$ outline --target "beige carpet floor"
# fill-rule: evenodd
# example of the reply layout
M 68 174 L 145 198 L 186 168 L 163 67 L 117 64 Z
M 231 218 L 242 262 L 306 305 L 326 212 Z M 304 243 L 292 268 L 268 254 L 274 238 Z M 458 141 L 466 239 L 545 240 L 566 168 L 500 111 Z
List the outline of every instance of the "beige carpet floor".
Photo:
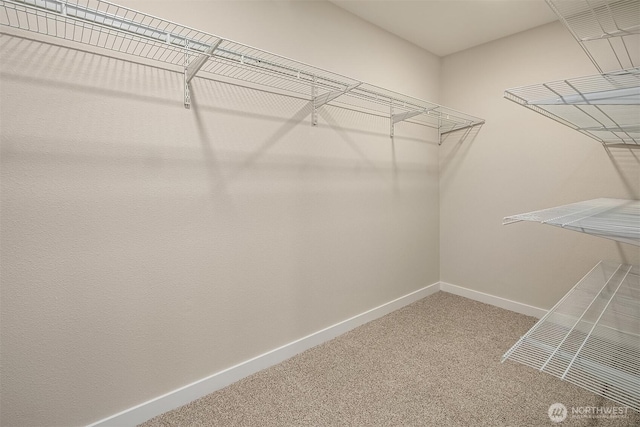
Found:
M 640 414 L 629 409 L 626 416 L 618 418 L 577 417 L 571 414 L 573 407 L 610 407 L 619 405 L 548 375 L 514 362 L 499 363 L 502 354 L 535 323 L 535 319 L 457 296 L 439 292 L 332 340 L 193 402 L 145 422 L 144 427 L 167 426 L 528 426 L 640 426 Z M 549 406 L 557 402 L 564 404 L 570 413 L 562 423 L 553 423 L 548 415 Z

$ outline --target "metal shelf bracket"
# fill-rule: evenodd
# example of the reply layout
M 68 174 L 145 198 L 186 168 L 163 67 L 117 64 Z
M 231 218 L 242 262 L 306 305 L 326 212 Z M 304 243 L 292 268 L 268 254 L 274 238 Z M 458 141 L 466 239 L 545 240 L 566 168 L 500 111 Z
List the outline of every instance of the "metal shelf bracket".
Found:
M 214 44 L 209 47 L 200 55 L 189 63 L 188 46 L 188 41 L 185 47 L 185 56 L 184 79 L 184 88 L 185 92 L 184 97 L 184 105 L 186 109 L 190 108 L 191 99 L 190 98 L 190 82 L 202 67 L 213 54 L 222 41 L 224 39 L 218 39 Z M 167 34 L 167 42 L 170 43 L 170 34 Z
M 436 109 L 437 107 L 429 109 L 423 109 L 408 111 L 402 113 L 394 114 L 393 111 L 393 104 L 390 111 L 390 122 L 391 120 L 390 129 L 390 137 L 393 138 L 394 136 L 394 128 L 396 123 L 407 120 L 413 117 L 423 114 L 427 113 Z
M 311 102 L 312 108 L 312 125 L 317 127 L 318 120 L 317 109 L 322 106 L 347 93 L 361 85 L 362 83 L 360 82 L 347 86 L 344 90 L 332 91 L 319 96 L 317 96 L 317 87 L 315 84 L 315 77 L 312 95 L 313 98 Z

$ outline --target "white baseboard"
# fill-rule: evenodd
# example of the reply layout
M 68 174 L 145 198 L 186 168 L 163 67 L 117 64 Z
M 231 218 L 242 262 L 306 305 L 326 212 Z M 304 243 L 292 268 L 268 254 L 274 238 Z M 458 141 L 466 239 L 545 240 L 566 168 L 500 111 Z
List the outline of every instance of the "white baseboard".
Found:
M 156 416 L 181 406 L 229 385 L 243 378 L 288 359 L 304 351 L 334 338 L 356 327 L 381 317 L 432 294 L 440 291 L 440 283 L 435 283 L 362 313 L 263 354 L 175 390 L 92 424 L 88 427 L 127 426 L 134 426 Z
M 535 317 L 540 318 L 546 314 L 547 310 L 499 297 L 470 289 L 443 282 L 439 282 L 440 290 L 446 292 L 457 295 L 488 304 L 512 311 L 522 314 Z
M 357 315 L 292 342 L 197 381 L 92 424 L 88 427 L 134 426 L 156 416 L 186 404 L 192 401 L 223 388 L 243 378 L 288 359 L 306 350 L 330 340 L 355 328 L 392 312 L 439 291 L 447 292 L 523 314 L 540 318 L 545 314 L 546 310 L 481 292 L 443 282 L 438 282 Z

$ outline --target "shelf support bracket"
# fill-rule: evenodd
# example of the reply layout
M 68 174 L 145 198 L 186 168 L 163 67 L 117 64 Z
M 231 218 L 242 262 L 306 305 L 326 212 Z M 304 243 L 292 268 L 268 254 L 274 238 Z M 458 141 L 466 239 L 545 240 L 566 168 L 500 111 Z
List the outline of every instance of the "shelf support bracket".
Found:
M 390 138 L 394 138 L 395 124 L 399 122 L 404 121 L 416 116 L 427 113 L 436 108 L 428 109 L 424 109 L 414 110 L 396 114 L 393 113 L 393 105 L 391 105 L 390 116 Z
M 394 116 L 393 101 L 391 101 L 390 106 L 390 137 L 392 140 L 393 143 L 394 135 L 394 127 L 395 123 L 393 119 Z
M 188 64 L 188 51 L 186 46 L 185 51 L 185 57 L 184 78 L 185 96 L 184 100 L 185 108 L 190 108 L 190 90 L 189 85 L 191 81 L 206 62 L 213 54 L 222 41 L 222 39 L 218 39 L 214 44 L 210 46 L 199 56 Z
M 396 114 L 391 115 L 391 119 L 394 124 L 398 122 L 404 121 L 416 116 L 422 114 L 426 112 L 426 110 L 413 110 L 415 111 L 410 111 L 402 113 Z
M 484 121 L 483 121 L 479 123 L 468 122 L 470 123 L 457 127 L 456 128 L 441 132 L 440 135 L 444 135 L 461 130 L 465 129 L 469 129 L 479 125 L 484 124 Z
M 317 114 L 317 109 L 322 106 L 347 93 L 361 85 L 361 82 L 351 85 L 347 86 L 344 90 L 332 91 L 319 96 L 316 95 L 315 78 L 314 80 L 314 90 L 312 94 L 313 98 L 311 102 L 312 104 L 312 125 L 317 126 L 318 119 Z

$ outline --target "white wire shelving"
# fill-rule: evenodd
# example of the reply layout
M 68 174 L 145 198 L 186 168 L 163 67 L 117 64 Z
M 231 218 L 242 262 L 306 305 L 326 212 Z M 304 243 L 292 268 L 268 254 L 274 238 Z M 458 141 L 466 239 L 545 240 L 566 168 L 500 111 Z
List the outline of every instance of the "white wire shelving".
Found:
M 572 128 L 600 142 L 606 146 L 622 146 L 632 148 L 640 147 L 640 67 L 601 75 L 595 75 L 508 89 L 504 93 L 505 98 Z
M 640 412 L 640 270 L 638 266 L 606 263 L 601 261 L 579 282 L 503 356 L 502 361 L 512 360 L 550 374 L 629 407 Z M 606 147 L 640 148 L 640 0 L 545 0 L 583 49 L 600 74 L 596 75 L 509 89 L 505 91 L 505 98 L 561 123 L 601 142 Z M 634 245 L 640 247 L 640 201 L 602 198 L 506 217 L 502 220 L 504 225 L 522 221 L 534 221 Z
M 506 225 L 522 221 L 529 221 L 542 223 L 634 245 L 640 247 L 640 201 L 636 200 L 605 198 L 591 200 L 505 217 L 502 225 Z
M 508 89 L 504 92 L 505 98 L 572 128 L 600 142 L 606 147 L 640 148 L 640 0 L 546 0 L 548 4 L 571 33 L 601 74 Z
M 33 32 L 108 51 L 153 61 L 184 74 L 184 107 L 190 107 L 190 82 L 195 76 L 230 82 L 240 82 L 250 87 L 276 89 L 277 93 L 304 98 L 310 102 L 313 126 L 318 122 L 318 109 L 327 104 L 390 118 L 390 136 L 394 137 L 394 125 L 404 121 L 437 129 L 440 143 L 444 134 L 464 130 L 468 133 L 471 128 L 483 124 L 484 120 L 441 105 L 398 93 L 278 55 L 101 0 L 0 0 L 0 30 L 4 27 Z
M 571 33 L 597 68 L 599 73 L 603 73 L 616 70 L 640 67 L 640 2 L 636 0 L 547 0 L 548 4 Z
M 503 356 L 502 361 L 513 360 L 564 380 L 640 412 L 640 270 L 638 266 L 612 264 L 601 261 L 581 280 Z

